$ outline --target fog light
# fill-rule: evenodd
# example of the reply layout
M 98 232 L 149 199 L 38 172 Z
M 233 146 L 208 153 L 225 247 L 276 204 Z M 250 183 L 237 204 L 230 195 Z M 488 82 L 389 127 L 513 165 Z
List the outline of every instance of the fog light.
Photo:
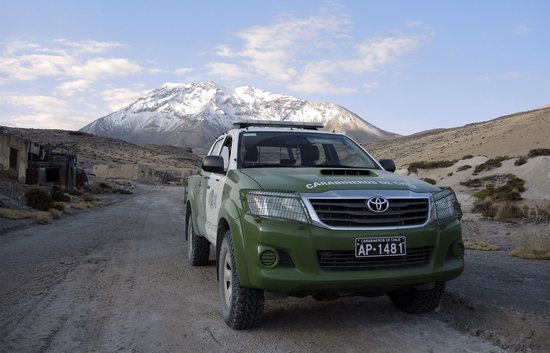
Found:
M 275 252 L 271 250 L 266 250 L 260 253 L 260 261 L 264 266 L 268 267 L 272 267 L 276 264 L 277 260 L 277 256 Z
M 465 249 L 464 245 L 462 241 L 458 241 L 451 245 L 450 252 L 450 254 L 454 257 L 458 259 L 463 259 L 464 257 Z

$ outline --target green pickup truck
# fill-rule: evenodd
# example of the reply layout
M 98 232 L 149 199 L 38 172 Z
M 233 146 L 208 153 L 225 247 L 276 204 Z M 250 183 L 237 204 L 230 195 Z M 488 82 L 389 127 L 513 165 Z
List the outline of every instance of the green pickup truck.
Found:
M 289 296 L 304 297 L 310 295 L 317 300 L 329 300 L 348 295 L 369 296 L 387 295 L 398 308 L 408 313 L 425 313 L 437 308 L 447 282 L 462 274 L 464 250 L 460 225 L 461 211 L 454 192 L 448 188 L 441 188 L 415 179 L 394 174 L 396 164 L 388 159 L 377 161 L 355 142 L 345 135 L 320 131 L 321 125 L 313 123 L 294 123 L 250 120 L 235 123 L 235 128 L 216 139 L 202 163 L 201 174 L 189 176 L 186 197 L 186 234 L 188 260 L 192 266 L 208 265 L 211 248 L 215 250 L 221 310 L 226 323 L 234 329 L 247 329 L 261 324 L 265 299 L 279 299 Z

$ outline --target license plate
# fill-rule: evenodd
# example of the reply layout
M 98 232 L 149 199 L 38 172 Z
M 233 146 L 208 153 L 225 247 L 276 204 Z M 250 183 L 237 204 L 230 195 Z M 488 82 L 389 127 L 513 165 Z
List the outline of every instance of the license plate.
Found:
M 357 238 L 355 240 L 355 257 L 371 257 L 394 256 L 401 256 L 406 255 L 406 236 L 388 236 L 386 237 L 379 237 Z

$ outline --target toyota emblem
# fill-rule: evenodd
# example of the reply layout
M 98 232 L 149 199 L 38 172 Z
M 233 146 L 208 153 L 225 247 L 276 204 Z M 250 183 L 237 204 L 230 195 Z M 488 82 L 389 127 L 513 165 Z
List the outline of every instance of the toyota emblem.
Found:
M 389 204 L 388 200 L 382 197 L 373 197 L 369 199 L 368 198 L 367 205 L 368 209 L 373 212 L 378 213 L 382 213 L 388 210 L 389 206 Z

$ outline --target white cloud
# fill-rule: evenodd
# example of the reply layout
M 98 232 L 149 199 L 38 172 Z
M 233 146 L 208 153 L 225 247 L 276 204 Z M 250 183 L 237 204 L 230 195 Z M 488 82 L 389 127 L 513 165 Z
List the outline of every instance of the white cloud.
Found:
M 91 40 L 85 41 L 73 41 L 65 39 L 57 39 L 53 41 L 64 46 L 72 48 L 79 53 L 92 54 L 102 53 L 110 50 L 123 47 L 123 45 L 119 43 L 113 42 L 108 42 Z
M 23 114 L 9 116 L 5 124 L 11 126 L 26 128 L 60 129 L 73 130 L 78 130 L 90 122 L 93 118 L 89 116 L 76 116 L 72 114 L 69 116 L 60 116 L 55 114 L 43 112 L 37 112 L 39 113 Z
M 101 96 L 108 105 L 111 111 L 115 111 L 125 107 L 129 104 L 143 96 L 148 91 L 142 91 L 134 90 L 126 88 L 108 88 L 101 92 Z
M 335 11 L 325 11 L 318 15 L 300 19 L 292 18 L 283 19 L 269 25 L 255 26 L 241 30 L 236 36 L 244 42 L 241 47 L 233 48 L 225 44 L 216 47 L 216 55 L 225 59 L 223 63 L 213 62 L 206 65 L 212 75 L 217 75 L 224 78 L 239 78 L 248 75 L 260 76 L 272 82 L 283 84 L 295 91 L 313 93 L 336 93 L 343 94 L 357 92 L 358 88 L 339 84 L 343 75 L 351 76 L 378 71 L 382 66 L 392 63 L 405 54 L 419 47 L 423 41 L 421 36 L 395 35 L 371 39 L 354 45 L 350 32 L 351 24 L 347 16 Z M 408 23 L 409 27 L 425 27 L 421 21 Z
M 343 67 L 348 67 L 351 72 L 358 73 L 362 73 L 375 70 L 379 67 L 393 62 L 400 56 L 418 47 L 421 42 L 419 37 L 390 37 L 386 38 L 376 39 L 357 45 L 358 57 L 341 63 Z
M 181 76 L 185 75 L 192 71 L 194 69 L 187 67 L 182 67 L 175 70 L 174 69 L 174 74 Z
M 32 128 L 40 127 L 41 128 L 53 128 L 76 129 L 82 126 L 82 121 L 89 121 L 91 117 L 86 117 L 78 116 L 71 111 L 67 102 L 56 97 L 51 96 L 2 94 L 0 97 L 0 106 L 9 107 L 9 106 L 17 108 L 14 114 L 6 113 L 2 113 L 2 124 L 12 126 Z
M 228 58 L 236 58 L 241 61 L 241 66 L 246 68 L 252 74 L 258 74 L 276 82 L 288 82 L 296 76 L 297 71 L 293 66 L 296 56 L 307 53 L 313 50 L 330 48 L 336 45 L 335 41 L 346 37 L 349 23 L 348 19 L 340 14 L 330 15 L 323 14 L 302 19 L 289 19 L 281 20 L 269 25 L 249 27 L 239 32 L 237 36 L 245 42 L 241 50 L 234 50 L 225 45 L 218 46 L 217 55 Z M 238 72 L 233 68 L 232 72 Z M 241 72 L 239 76 L 244 76 Z M 241 71 L 245 71 L 242 67 Z
M 289 88 L 295 91 L 311 93 L 326 93 L 339 94 L 354 93 L 358 91 L 355 87 L 341 87 L 330 82 L 328 76 L 331 75 L 351 73 L 356 75 L 375 71 L 381 66 L 388 64 L 396 60 L 400 56 L 420 45 L 420 39 L 416 37 L 389 37 L 369 41 L 356 46 L 355 58 L 344 60 L 325 60 L 306 64 L 302 74 L 298 78 L 295 83 L 290 83 Z
M 51 96 L 35 95 L 12 95 L 6 94 L 4 95 L 0 95 L 0 104 L 26 108 L 27 109 L 33 111 L 41 111 L 51 113 L 62 113 L 66 112 L 67 108 L 67 102 L 56 97 Z
M 41 76 L 54 76 L 63 75 L 66 68 L 77 64 L 75 59 L 68 55 L 57 55 L 35 54 L 23 54 L 25 55 L 13 56 L 0 56 L 0 74 L 2 73 L 6 74 L 7 79 L 18 80 L 33 80 Z
M 56 87 L 55 93 L 66 96 L 72 96 L 79 92 L 85 92 L 90 86 L 92 82 L 88 80 L 80 79 L 81 80 L 69 81 L 65 82 Z
M 532 27 L 524 25 L 520 25 L 515 29 L 515 33 L 520 34 L 526 34 L 534 31 L 534 29 Z
M 319 62 L 308 63 L 305 68 L 303 73 L 297 81 L 297 82 L 289 85 L 289 88 L 295 91 L 310 93 L 325 93 L 340 94 L 353 93 L 357 91 L 357 89 L 350 87 L 340 87 L 330 82 L 326 75 L 334 72 L 338 70 L 338 67 L 333 65 L 333 63 L 328 61 L 321 61 Z
M 406 25 L 411 28 L 416 28 L 424 26 L 424 23 L 421 21 L 418 20 L 414 21 L 409 21 Z
M 379 82 L 377 81 L 373 81 L 375 82 L 367 83 L 363 83 L 362 85 L 365 89 L 365 93 L 368 94 L 370 94 L 373 90 L 375 88 L 379 85 Z
M 124 58 L 95 58 L 86 61 L 80 65 L 69 67 L 66 69 L 66 73 L 70 76 L 77 78 L 81 78 L 91 80 L 96 80 L 108 77 L 117 76 L 123 76 L 140 73 L 143 71 L 143 67 L 136 63 Z
M 18 41 L 7 43 L 2 54 L 0 54 L 0 80 L 4 82 L 23 80 L 35 80 L 41 77 L 54 76 L 62 78 L 71 78 L 75 80 L 82 80 L 93 81 L 114 76 L 123 76 L 141 73 L 158 73 L 158 69 L 150 68 L 145 68 L 130 59 L 117 57 L 97 57 L 96 54 L 121 47 L 119 43 L 93 41 L 75 42 L 63 39 L 58 39 L 54 42 L 61 47 L 51 48 L 46 48 L 33 43 L 29 43 Z
M 209 71 L 209 75 L 219 77 L 231 79 L 236 78 L 244 77 L 249 75 L 249 73 L 238 66 L 233 64 L 220 62 L 213 62 L 206 65 Z

